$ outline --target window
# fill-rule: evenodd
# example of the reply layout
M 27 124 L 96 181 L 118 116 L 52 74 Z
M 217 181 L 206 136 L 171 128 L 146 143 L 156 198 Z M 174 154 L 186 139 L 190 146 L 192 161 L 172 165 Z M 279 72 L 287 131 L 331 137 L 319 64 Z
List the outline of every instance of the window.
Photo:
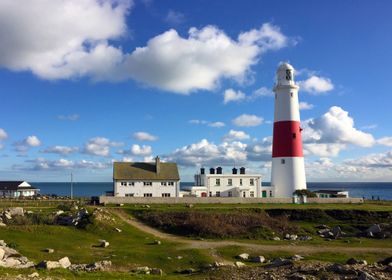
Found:
M 212 196 L 212 192 L 210 190 L 209 195 L 211 198 Z
M 281 159 L 281 164 L 285 164 L 285 159 Z
M 296 139 L 296 133 L 293 133 L 292 135 L 293 139 Z
M 161 186 L 167 186 L 167 182 L 161 182 Z
M 253 186 L 254 186 L 254 179 L 250 179 L 250 185 Z
M 232 191 L 229 191 L 228 194 L 229 197 L 232 197 Z
M 128 186 L 134 186 L 136 184 L 133 182 L 128 182 Z
M 152 186 L 152 182 L 143 182 L 144 186 Z
M 290 93 L 291 97 L 293 97 L 293 93 L 291 91 Z
M 127 182 L 121 182 L 121 186 L 127 186 Z
M 134 197 L 134 193 L 126 193 L 125 196 L 128 197 Z
M 246 195 L 246 192 L 243 192 L 243 196 L 245 199 Z
M 168 182 L 168 186 L 174 186 L 174 182 Z
M 162 197 L 170 197 L 170 193 L 162 193 Z
M 144 197 L 152 197 L 152 193 L 144 193 Z
M 220 197 L 220 191 L 217 191 L 216 193 L 216 197 Z
M 250 191 L 250 197 L 254 197 L 254 191 Z
M 273 196 L 272 193 L 272 191 L 269 192 L 271 198 Z
M 240 179 L 240 186 L 244 185 L 243 184 L 242 179 Z
M 228 186 L 232 186 L 232 179 L 228 179 Z
M 220 179 L 216 179 L 216 184 L 214 185 L 219 186 L 220 186 Z

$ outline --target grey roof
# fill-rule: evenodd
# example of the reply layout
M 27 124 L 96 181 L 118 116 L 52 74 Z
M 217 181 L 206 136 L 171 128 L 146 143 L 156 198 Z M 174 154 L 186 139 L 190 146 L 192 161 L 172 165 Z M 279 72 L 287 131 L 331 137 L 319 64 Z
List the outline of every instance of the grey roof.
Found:
M 160 170 L 158 174 L 156 171 L 156 167 L 155 163 L 135 162 L 113 162 L 113 179 L 120 180 L 176 180 L 174 181 L 180 180 L 177 164 L 175 163 L 168 163 L 160 162 Z

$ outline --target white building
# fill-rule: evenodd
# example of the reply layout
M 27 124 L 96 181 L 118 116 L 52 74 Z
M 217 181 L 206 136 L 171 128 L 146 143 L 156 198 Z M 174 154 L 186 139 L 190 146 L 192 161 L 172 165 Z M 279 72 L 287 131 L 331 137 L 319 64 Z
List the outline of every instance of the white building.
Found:
M 21 197 L 31 197 L 37 195 L 39 191 L 40 190 L 30 185 L 28 182 L 24 181 L 0 181 L 0 197 L 20 198 Z
M 156 157 L 155 162 L 151 163 L 139 162 L 114 162 L 113 167 L 113 195 L 121 197 L 178 197 L 179 195 L 180 181 L 178 169 L 176 163 L 161 163 L 159 157 Z
M 198 197 L 247 197 L 245 198 L 254 197 L 273 197 L 273 188 L 261 186 L 262 181 L 260 174 L 246 174 L 246 171 L 244 167 L 239 168 L 239 174 L 237 168 L 233 168 L 231 173 L 227 174 L 223 174 L 223 169 L 219 167 L 217 168 L 210 168 L 209 174 L 206 174 L 205 169 L 201 168 L 199 173 L 195 175 L 195 182 L 194 186 L 184 187 L 184 189 L 189 191 L 191 195 Z

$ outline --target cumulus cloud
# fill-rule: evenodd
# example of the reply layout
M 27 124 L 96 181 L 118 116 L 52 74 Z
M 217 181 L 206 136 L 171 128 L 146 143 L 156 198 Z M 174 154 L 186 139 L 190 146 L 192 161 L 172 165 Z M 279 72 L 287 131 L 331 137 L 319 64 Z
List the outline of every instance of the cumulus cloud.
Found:
M 301 89 L 302 90 L 311 94 L 312 94 L 316 95 L 325 93 L 334 89 L 334 86 L 331 80 L 327 78 L 319 76 L 313 75 L 307 79 L 303 81 L 299 81 L 298 83 Z
M 133 144 L 131 148 L 131 153 L 136 156 L 147 156 L 151 155 L 152 151 L 152 147 L 147 145 L 143 145 Z
M 169 10 L 165 18 L 165 21 L 170 24 L 175 25 L 182 24 L 180 23 L 184 22 L 185 18 L 184 14 L 180 12 L 172 10 Z
M 200 29 L 193 27 L 188 31 L 188 37 L 181 37 L 176 30 L 172 29 L 149 40 L 146 46 L 138 48 L 126 57 L 125 72 L 131 77 L 143 83 L 169 91 L 184 94 L 197 90 L 211 90 L 216 88 L 222 78 L 232 78 L 238 80 L 244 80 L 250 69 L 259 59 L 261 54 L 270 50 L 277 50 L 288 45 L 290 40 L 275 26 L 267 23 L 262 25 L 259 29 L 255 29 L 239 34 L 237 40 L 233 40 L 221 30 L 214 26 L 207 26 Z
M 22 154 L 24 154 L 32 147 L 37 147 L 41 145 L 41 142 L 37 136 L 33 135 L 31 135 L 20 141 L 15 142 L 13 145 L 16 151 Z
M 189 121 L 190 124 L 201 125 L 206 125 L 210 127 L 219 128 L 224 127 L 225 125 L 225 123 L 220 121 L 216 121 L 214 122 L 203 120 L 194 119 Z
M 355 127 L 353 118 L 349 116 L 348 112 L 337 106 L 333 106 L 325 114 L 320 117 L 308 120 L 303 123 L 303 140 L 305 144 L 305 149 L 311 154 L 326 156 L 329 152 L 332 155 L 337 155 L 341 149 L 345 148 L 347 144 L 350 144 L 362 147 L 370 147 L 374 145 L 375 141 L 372 135 L 359 130 Z
M 390 151 L 386 153 L 380 153 L 372 154 L 362 157 L 358 159 L 350 160 L 346 160 L 344 163 L 348 165 L 364 167 L 375 168 L 389 168 L 391 172 L 392 170 L 392 151 Z
M 253 161 L 271 161 L 272 155 L 272 137 L 266 137 L 264 138 L 253 142 L 246 147 L 246 149 L 248 160 Z
M 52 146 L 47 148 L 41 151 L 44 153 L 52 153 L 57 154 L 66 155 L 78 152 L 79 150 L 79 148 L 77 147 L 73 147 L 63 146 L 55 145 L 57 146 Z
M 188 145 L 181 148 L 177 149 L 169 155 L 165 156 L 165 160 L 170 161 L 174 161 L 178 163 L 183 166 L 220 165 L 231 165 L 246 162 L 246 144 L 237 141 L 228 143 L 229 142 L 224 142 L 218 145 L 211 143 L 206 139 L 202 139 L 200 142 Z
M 159 138 L 158 137 L 147 132 L 137 132 L 133 134 L 133 138 L 139 141 L 155 141 Z
M 224 95 L 224 104 L 226 104 L 230 102 L 241 101 L 245 99 L 246 97 L 245 93 L 244 93 L 240 91 L 236 91 L 230 88 L 230 89 L 225 90 Z
M 150 39 L 145 46 L 138 47 L 129 53 L 124 52 L 122 47 L 111 43 L 127 33 L 126 15 L 130 12 L 133 0 L 73 0 L 69 1 L 57 0 L 31 0 L 22 4 L 13 0 L 5 0 L 0 2 L 0 66 L 15 71 L 30 71 L 43 79 L 72 79 L 80 77 L 89 77 L 96 81 L 105 80 L 114 81 L 132 79 L 157 88 L 183 94 L 198 90 L 211 90 L 217 87 L 221 79 L 234 79 L 238 81 L 245 81 L 251 72 L 250 67 L 258 62 L 262 54 L 268 51 L 280 49 L 289 45 L 291 40 L 284 35 L 277 26 L 266 23 L 259 28 L 240 33 L 236 38 L 231 38 L 222 30 L 214 26 L 206 26 L 199 29 L 194 27 L 190 28 L 187 36 L 180 36 L 176 30 L 171 29 Z M 184 18 L 182 14 L 170 10 L 165 20 L 178 24 Z
M 37 171 L 54 171 L 72 169 L 106 169 L 111 167 L 111 162 L 97 162 L 85 160 L 75 161 L 64 159 L 53 160 L 49 160 L 44 158 L 38 158 L 34 160 L 26 160 L 26 164 L 20 165 L 12 165 L 12 169 L 16 170 Z
M 299 105 L 299 109 L 302 110 L 310 110 L 314 108 L 314 105 L 306 102 L 300 102 Z
M 111 141 L 108 139 L 104 137 L 95 137 L 93 138 L 92 138 L 84 145 L 83 152 L 90 155 L 99 156 L 105 156 L 105 157 L 110 155 L 110 148 L 112 147 L 116 147 L 124 145 L 122 144 L 124 143 L 115 142 Z
M 392 137 L 384 137 L 379 139 L 378 138 L 377 143 L 385 146 L 392 147 Z
M 274 95 L 273 91 L 270 89 L 266 87 L 261 87 L 253 92 L 251 96 L 251 99 L 254 99 L 260 97 L 273 97 Z
M 71 114 L 69 115 L 59 115 L 56 117 L 60 120 L 62 120 L 75 121 L 77 120 L 81 117 L 77 114 Z
M 3 144 L 1 142 L 2 141 L 8 138 L 8 135 L 4 129 L 0 128 L 0 150 L 1 149 L 3 148 Z
M 223 141 L 227 142 L 231 142 L 237 140 L 246 140 L 250 138 L 250 136 L 244 132 L 243 131 L 231 130 L 227 133 L 227 134 L 223 136 Z
M 109 45 L 108 41 L 119 37 L 127 31 L 126 16 L 133 2 L 126 0 L 122 1 L 104 0 L 75 0 L 71 1 L 55 0 L 33 0 L 25 2 L 21 5 L 20 1 L 8 0 L 0 1 L 0 39 L 2 43 L 0 47 L 0 65 L 6 68 L 17 71 L 28 70 L 41 78 L 50 79 L 64 79 L 87 75 L 98 79 L 114 77 L 113 69 L 124 58 L 121 50 Z
M 242 127 L 248 127 L 261 125 L 263 122 L 263 118 L 261 117 L 256 116 L 256 115 L 243 114 L 232 120 L 234 121 L 232 121 L 234 125 Z

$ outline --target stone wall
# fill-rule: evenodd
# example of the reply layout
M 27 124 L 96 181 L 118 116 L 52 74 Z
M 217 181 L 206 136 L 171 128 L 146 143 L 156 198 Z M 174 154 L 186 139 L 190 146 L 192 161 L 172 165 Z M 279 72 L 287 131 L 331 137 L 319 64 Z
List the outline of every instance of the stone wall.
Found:
M 205 197 L 201 198 L 197 197 L 168 197 L 164 198 L 156 197 L 145 198 L 135 197 L 122 197 L 104 196 L 100 196 L 99 201 L 103 204 L 236 204 L 241 203 L 241 204 L 264 203 L 292 203 L 293 200 L 290 198 L 252 198 L 230 197 Z M 308 203 L 363 203 L 363 198 L 308 198 Z

